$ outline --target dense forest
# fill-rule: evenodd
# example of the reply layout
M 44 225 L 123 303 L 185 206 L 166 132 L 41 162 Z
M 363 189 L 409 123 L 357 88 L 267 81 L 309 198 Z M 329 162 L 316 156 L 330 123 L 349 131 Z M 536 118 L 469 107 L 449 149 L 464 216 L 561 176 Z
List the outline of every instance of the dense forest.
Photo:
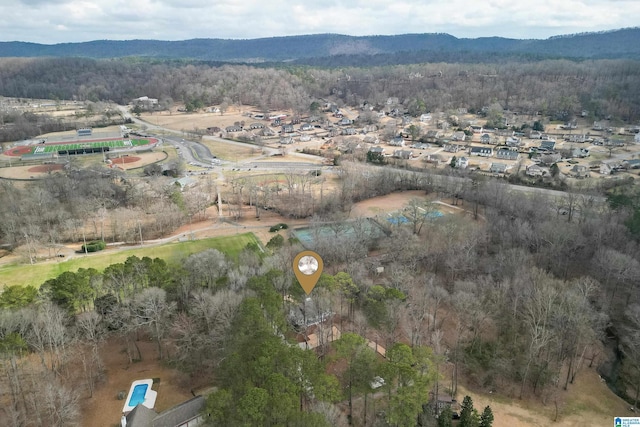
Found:
M 628 60 L 607 60 L 589 61 L 549 60 L 533 62 L 509 62 L 474 64 L 450 63 L 432 63 L 364 68 L 331 69 L 288 66 L 280 68 L 264 68 L 236 65 L 213 66 L 205 64 L 176 62 L 153 62 L 138 60 L 98 60 L 71 58 L 22 59 L 0 59 L 0 94 L 7 97 L 68 100 L 109 101 L 126 104 L 134 98 L 144 95 L 159 99 L 161 109 L 175 102 L 199 102 L 203 105 L 252 105 L 264 110 L 289 108 L 299 113 L 308 113 L 316 100 L 330 100 L 342 105 L 359 107 L 366 103 L 372 106 L 384 106 L 389 98 L 395 98 L 408 114 L 415 116 L 427 111 L 444 111 L 465 108 L 474 112 L 493 105 L 524 114 L 538 113 L 565 121 L 584 109 L 595 120 L 607 117 L 624 122 L 634 122 L 640 118 L 640 68 L 637 62 Z M 19 120 L 18 113 L 4 110 L 0 114 L 0 122 L 5 125 Z
M 539 58 L 560 57 L 590 59 L 619 58 L 640 59 L 640 51 L 637 44 L 639 28 L 628 28 L 619 30 L 558 36 L 543 40 L 530 39 L 526 40 L 510 39 L 499 37 L 486 37 L 474 39 L 457 38 L 448 34 L 409 34 L 381 36 L 350 36 L 335 34 L 323 34 L 241 40 L 207 39 L 197 39 L 178 41 L 142 40 L 115 41 L 111 40 L 101 40 L 79 43 L 66 43 L 50 45 L 20 42 L 0 42 L 0 57 L 79 57 L 100 58 L 143 57 L 163 59 L 188 59 L 210 61 L 264 62 L 289 61 L 295 60 L 304 62 L 310 59 L 346 54 L 349 65 L 365 65 L 369 55 L 385 55 L 400 62 L 386 62 L 386 64 L 403 63 L 416 55 L 424 57 L 446 54 L 453 60 L 467 62 L 469 58 L 531 55 Z

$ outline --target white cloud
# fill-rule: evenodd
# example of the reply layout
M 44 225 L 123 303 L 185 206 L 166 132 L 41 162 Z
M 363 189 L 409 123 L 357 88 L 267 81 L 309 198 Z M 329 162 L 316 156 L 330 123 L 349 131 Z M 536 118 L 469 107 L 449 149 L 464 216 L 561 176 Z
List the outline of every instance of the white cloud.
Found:
M 272 0 L 224 0 L 220 1 L 202 0 L 11 0 L 0 3 L 0 27 L 4 30 L 0 36 L 3 41 L 18 40 L 45 43 L 72 42 L 100 39 L 148 39 L 179 40 L 193 38 L 252 38 L 303 34 L 334 33 L 360 35 L 446 32 L 458 37 L 500 36 L 518 38 L 544 38 L 555 35 L 635 26 L 640 15 L 640 2 L 633 0 L 520 0 L 488 0 L 481 2 L 469 0 L 398 0 L 394 1 L 372 0 L 339 1 L 335 0 L 300 1 Z

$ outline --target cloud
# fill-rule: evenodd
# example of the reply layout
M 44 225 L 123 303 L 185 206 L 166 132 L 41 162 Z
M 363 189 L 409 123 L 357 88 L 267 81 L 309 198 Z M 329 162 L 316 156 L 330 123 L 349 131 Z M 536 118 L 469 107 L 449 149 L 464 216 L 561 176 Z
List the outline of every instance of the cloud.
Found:
M 46 43 L 73 42 L 100 39 L 149 39 L 178 40 L 194 38 L 252 38 L 303 34 L 334 33 L 360 35 L 444 32 L 460 37 L 499 36 L 518 38 L 545 38 L 553 35 L 628 27 L 637 25 L 635 17 L 640 16 L 640 2 L 627 0 L 521 0 L 486 0 L 482 2 L 467 0 L 396 0 L 392 2 L 380 0 L 354 0 L 350 1 L 322 0 L 313 2 L 277 0 L 223 0 L 214 2 L 206 0 L 10 0 L 0 4 L 0 26 L 5 30 L 0 37 L 5 40 L 19 40 Z

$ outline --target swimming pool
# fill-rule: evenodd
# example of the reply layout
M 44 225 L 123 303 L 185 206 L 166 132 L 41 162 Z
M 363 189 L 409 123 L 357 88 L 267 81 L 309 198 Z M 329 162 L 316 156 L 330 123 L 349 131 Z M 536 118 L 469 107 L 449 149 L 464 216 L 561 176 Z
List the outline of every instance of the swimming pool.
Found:
M 148 384 L 137 384 L 134 388 L 129 401 L 128 405 L 132 407 L 136 406 L 140 403 L 144 403 L 146 393 L 148 388 Z
M 157 395 L 156 391 L 152 390 L 153 380 L 151 379 L 145 379 L 141 380 L 137 380 L 132 383 L 123 408 L 123 414 L 126 414 L 134 409 L 137 405 L 141 404 L 150 409 L 154 408 Z

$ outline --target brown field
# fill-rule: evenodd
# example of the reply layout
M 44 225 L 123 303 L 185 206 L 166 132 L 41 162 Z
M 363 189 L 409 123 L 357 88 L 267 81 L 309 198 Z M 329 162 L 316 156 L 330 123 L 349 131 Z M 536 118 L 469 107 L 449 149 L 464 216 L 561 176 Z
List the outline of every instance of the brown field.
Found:
M 205 137 L 201 142 L 210 150 L 213 155 L 223 160 L 232 161 L 236 162 L 254 158 L 258 158 L 263 155 L 259 147 L 246 144 L 228 142 L 224 142 Z
M 64 166 L 63 164 L 44 164 L 42 165 L 34 166 L 28 169 L 28 172 L 35 173 L 46 173 L 63 170 Z
M 493 427 L 547 427 L 551 425 L 561 427 L 601 427 L 613 425 L 613 417 L 618 416 L 635 416 L 627 410 L 629 405 L 609 390 L 594 369 L 585 368 L 578 375 L 574 384 L 565 391 L 560 387 L 548 391 L 555 396 L 549 398 L 545 406 L 537 400 L 524 399 L 520 401 L 516 399 L 507 399 L 498 395 L 472 392 L 459 386 L 459 402 L 467 394 L 471 396 L 475 407 L 480 413 L 488 404 L 491 408 L 495 418 Z M 554 401 L 558 401 L 558 420 L 554 422 L 556 408 Z
M 233 107 L 229 107 L 224 114 L 216 113 L 190 113 L 178 112 L 176 107 L 170 111 L 156 112 L 152 114 L 143 114 L 139 117 L 153 125 L 159 126 L 178 131 L 192 131 L 196 129 L 204 129 L 215 126 L 222 128 L 232 125 L 236 122 L 243 122 L 248 123 L 256 120 L 245 115 L 254 110 L 248 106 L 243 108 Z
M 35 166 L 18 166 L 6 168 L 0 168 L 0 178 L 11 179 L 38 179 L 46 177 L 49 174 L 62 170 L 63 165 L 59 164 L 46 164 Z M 164 152 L 153 152 L 149 153 L 137 153 L 136 156 L 127 156 L 120 158 L 112 158 L 113 166 L 125 170 L 132 169 L 145 166 L 158 161 L 164 160 L 167 156 Z M 93 160 L 97 156 L 91 156 Z M 88 158 L 88 156 L 82 158 Z

